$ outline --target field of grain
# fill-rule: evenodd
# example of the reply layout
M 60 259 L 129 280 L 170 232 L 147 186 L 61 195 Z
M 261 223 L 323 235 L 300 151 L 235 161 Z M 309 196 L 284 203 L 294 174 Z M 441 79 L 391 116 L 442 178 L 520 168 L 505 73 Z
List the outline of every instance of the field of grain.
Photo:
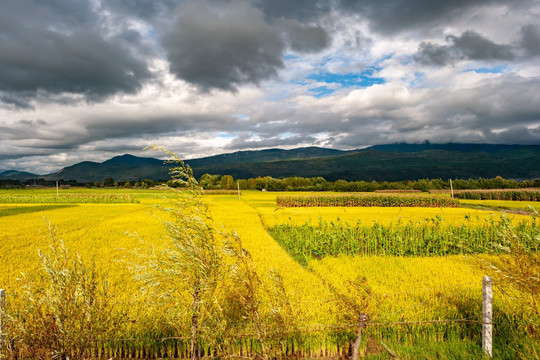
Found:
M 361 350 L 372 358 L 391 358 L 394 350 L 402 358 L 418 358 L 418 347 L 425 349 L 425 358 L 435 358 L 454 353 L 463 357 L 476 358 L 480 355 L 482 272 L 473 266 L 470 258 L 460 253 L 422 250 L 406 256 L 389 250 L 397 248 L 400 227 L 442 229 L 463 228 L 462 237 L 499 220 L 500 212 L 461 208 L 379 208 L 324 207 L 284 208 L 276 206 L 276 194 L 244 190 L 241 200 L 233 194 L 207 195 L 208 207 L 217 226 L 237 233 L 252 259 L 262 287 L 271 287 L 273 272 L 281 274 L 290 307 L 284 326 L 294 328 L 294 336 L 285 334 L 272 346 L 274 355 L 284 354 L 333 357 L 346 353 L 357 325 L 346 308 L 350 302 L 365 305 L 372 325 L 367 326 Z M 10 293 L 21 297 L 21 273 L 32 275 L 39 271 L 38 249 L 47 251 L 46 221 L 56 226 L 66 246 L 95 264 L 100 273 L 106 275 L 114 302 L 126 312 L 125 322 L 118 326 L 114 339 L 133 339 L 129 341 L 109 341 L 102 349 L 105 356 L 161 357 L 165 355 L 186 356 L 186 334 L 177 334 L 178 328 L 164 322 L 164 314 L 171 311 L 165 303 L 160 309 L 148 305 L 149 296 L 130 270 L 137 258 L 133 256 L 133 249 L 143 247 L 159 249 L 168 246 L 163 223 L 169 217 L 155 206 L 168 205 L 169 192 L 152 190 L 61 190 L 60 195 L 72 200 L 62 203 L 43 200 L 57 196 L 53 190 L 0 191 L 0 251 L 0 286 L 8 292 L 8 310 L 17 308 L 17 301 L 9 300 Z M 307 252 L 306 248 L 291 250 L 299 242 L 285 243 L 275 231 L 279 226 L 288 226 L 290 230 L 304 230 L 315 244 L 322 228 L 331 229 L 332 223 L 341 225 L 342 235 L 347 239 L 346 227 L 359 225 L 384 230 L 390 226 L 397 230 L 385 246 L 389 251 L 368 253 L 340 251 L 324 252 L 300 258 L 293 251 Z M 495 303 L 495 320 L 500 323 L 524 324 L 524 315 L 513 301 L 497 292 Z M 519 357 L 517 340 L 509 327 L 500 326 L 495 341 L 495 358 Z M 270 291 L 261 295 L 260 312 L 269 318 L 276 311 Z M 536 225 L 530 215 L 509 214 L 510 221 L 534 229 Z M 250 338 L 248 332 L 238 345 L 257 351 L 257 339 Z M 123 203 L 105 203 L 99 200 L 112 196 L 130 200 Z M 368 288 L 370 292 L 369 302 L 356 296 Z M 10 199 L 26 198 L 24 205 Z M 510 202 L 503 202 L 509 209 L 515 205 Z M 335 236 L 329 230 L 325 236 Z

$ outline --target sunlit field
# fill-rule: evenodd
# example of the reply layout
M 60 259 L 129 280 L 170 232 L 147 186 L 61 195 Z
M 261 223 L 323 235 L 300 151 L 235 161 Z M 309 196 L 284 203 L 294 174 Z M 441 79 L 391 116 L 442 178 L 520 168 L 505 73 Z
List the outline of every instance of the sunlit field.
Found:
M 340 298 L 356 295 L 358 281 L 368 284 L 371 294 L 369 308 L 371 326 L 367 327 L 362 346 L 364 353 L 373 358 L 391 358 L 390 354 L 379 342 L 392 349 L 402 358 L 418 358 L 418 347 L 424 348 L 427 359 L 456 353 L 476 358 L 480 355 L 482 279 L 483 273 L 471 265 L 477 256 L 424 254 L 410 256 L 347 254 L 295 257 L 289 246 L 271 236 L 272 229 L 280 225 L 309 226 L 315 229 L 322 223 L 339 223 L 352 226 L 401 226 L 407 224 L 420 227 L 435 223 L 442 229 L 451 226 L 479 227 L 501 217 L 500 212 L 465 208 L 383 208 L 339 207 L 281 208 L 276 205 L 276 193 L 244 191 L 240 199 L 235 195 L 208 195 L 207 199 L 214 222 L 228 232 L 235 231 L 253 258 L 255 268 L 263 284 L 270 282 L 269 273 L 277 270 L 282 276 L 294 310 L 294 326 L 302 335 L 302 340 L 282 340 L 281 349 L 293 348 L 310 356 L 336 356 L 345 352 L 356 325 L 344 313 Z M 8 296 L 22 285 L 17 279 L 24 273 L 31 275 L 39 271 L 38 250 L 48 249 L 47 222 L 57 227 L 59 236 L 72 251 L 76 251 L 86 260 L 95 262 L 100 273 L 107 275 L 113 299 L 129 313 L 129 322 L 119 327 L 119 337 L 157 339 L 173 335 L 167 326 L 151 322 L 162 317 L 144 304 L 147 297 L 129 269 L 137 259 L 132 256 L 133 249 L 152 246 L 158 249 L 167 245 L 163 224 L 167 217 L 156 205 L 169 205 L 170 192 L 159 190 L 103 190 L 72 189 L 59 191 L 64 202 L 54 202 L 57 190 L 0 190 L 0 235 L 0 287 L 7 290 Z M 497 322 L 523 323 L 525 315 L 506 297 L 496 295 L 494 316 Z M 496 359 L 519 356 L 508 343 L 515 344 L 507 328 L 499 326 L 494 342 Z M 145 345 L 130 343 L 133 348 L 148 346 L 154 350 L 136 353 L 151 357 L 165 354 L 159 347 L 165 342 L 156 340 Z M 513 224 L 528 223 L 531 228 L 539 225 L 528 214 L 507 214 Z M 129 200 L 123 203 L 102 203 L 105 195 L 116 195 Z M 496 201 L 497 206 L 521 208 L 524 204 Z M 270 300 L 263 298 L 262 309 L 271 313 Z M 17 307 L 16 301 L 8 301 L 9 306 Z M 440 320 L 464 320 L 452 322 L 436 322 Z M 25 204 L 16 203 L 23 196 Z M 467 200 L 468 205 L 479 202 Z

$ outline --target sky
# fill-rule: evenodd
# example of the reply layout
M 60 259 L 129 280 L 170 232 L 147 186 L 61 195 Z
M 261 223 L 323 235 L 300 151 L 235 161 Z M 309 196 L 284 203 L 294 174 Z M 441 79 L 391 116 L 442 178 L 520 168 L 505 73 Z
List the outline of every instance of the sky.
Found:
M 0 170 L 16 169 L 45 175 L 81 161 L 101 161 L 126 153 L 147 157 L 160 155 L 141 150 L 150 144 L 158 144 L 187 159 L 243 150 L 316 146 L 340 149 L 355 149 L 377 144 L 401 142 L 524 144 L 540 144 L 540 0 L 223 0 L 0 0 Z

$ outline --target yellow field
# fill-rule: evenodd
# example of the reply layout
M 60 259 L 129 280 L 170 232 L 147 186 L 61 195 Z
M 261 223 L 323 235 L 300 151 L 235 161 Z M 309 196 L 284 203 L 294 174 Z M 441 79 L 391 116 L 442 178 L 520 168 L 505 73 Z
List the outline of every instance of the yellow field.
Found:
M 455 225 L 465 223 L 475 225 L 493 217 L 498 218 L 501 213 L 497 211 L 490 211 L 465 208 L 419 208 L 401 207 L 397 208 L 387 207 L 317 207 L 295 208 L 277 208 L 274 200 L 276 195 L 260 192 L 246 192 L 242 199 L 251 205 L 260 216 L 265 226 L 270 227 L 280 224 L 289 223 L 300 225 L 307 223 L 314 225 L 318 223 L 320 219 L 328 221 L 340 220 L 353 225 L 359 221 L 365 225 L 371 225 L 375 222 L 385 225 L 411 222 L 415 223 L 438 217 L 442 220 L 442 225 Z M 534 203 L 519 204 L 515 202 L 462 200 L 461 202 L 468 204 L 476 204 L 481 203 L 488 206 L 503 206 L 521 208 Z M 527 216 L 509 214 L 508 216 L 516 221 L 527 219 Z M 308 195 L 312 193 L 289 193 L 287 194 Z
M 276 208 L 275 193 L 244 191 L 240 200 L 235 195 L 209 195 L 208 200 L 215 223 L 237 233 L 241 238 L 244 246 L 252 254 L 257 271 L 265 282 L 271 269 L 278 270 L 283 276 L 295 308 L 302 318 L 300 322 L 304 329 L 335 326 L 343 323 L 340 314 L 336 314 L 336 292 L 347 295 L 355 289 L 349 284 L 360 276 L 366 278 L 378 303 L 373 320 L 380 323 L 445 319 L 479 319 L 481 314 L 481 290 L 482 274 L 469 265 L 468 260 L 460 256 L 413 258 L 345 256 L 310 261 L 306 267 L 299 265 L 267 232 L 265 227 L 290 222 L 296 224 L 315 223 L 321 218 L 328 221 L 342 220 L 351 223 L 360 222 L 367 225 L 377 222 L 382 224 L 424 221 L 439 216 L 443 224 L 458 224 L 468 221 L 471 225 L 497 215 L 497 212 L 457 208 Z M 0 288 L 11 290 L 20 286 L 16 280 L 22 272 L 33 273 L 38 269 L 37 249 L 47 249 L 45 218 L 58 228 L 58 234 L 70 249 L 77 250 L 86 260 L 94 260 L 100 270 L 108 275 L 111 288 L 128 302 L 134 301 L 140 285 L 135 282 L 124 261 L 133 248 L 141 246 L 134 233 L 159 248 L 163 243 L 162 214 L 153 205 L 166 203 L 161 193 L 149 191 L 130 191 L 140 202 L 136 204 L 76 204 L 70 205 L 0 204 Z M 418 326 L 417 331 L 438 339 L 446 338 L 448 334 L 444 327 L 428 327 Z M 313 349 L 329 345 L 324 339 L 313 345 Z M 508 314 L 515 313 L 508 305 L 498 300 Z M 384 326 L 369 331 L 380 335 L 385 333 Z M 513 215 L 514 219 L 527 219 L 526 215 Z M 469 328 L 463 327 L 458 330 L 467 332 Z

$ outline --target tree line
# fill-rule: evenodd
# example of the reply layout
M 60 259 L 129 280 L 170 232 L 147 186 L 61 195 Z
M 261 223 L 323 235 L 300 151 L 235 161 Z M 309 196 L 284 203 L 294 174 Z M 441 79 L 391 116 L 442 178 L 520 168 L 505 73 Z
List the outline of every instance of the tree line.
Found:
M 379 190 L 419 190 L 425 192 L 431 190 L 451 190 L 450 180 L 432 179 L 409 180 L 392 182 L 384 181 L 349 181 L 343 180 L 327 181 L 322 177 L 314 177 L 308 178 L 298 177 L 274 178 L 269 176 L 235 180 L 231 175 L 219 175 L 203 174 L 199 181 L 201 187 L 208 190 L 234 190 L 238 186 L 244 190 L 288 191 L 326 191 L 349 192 L 371 192 Z M 452 179 L 452 188 L 465 190 L 478 189 L 514 189 L 536 187 L 540 187 L 540 179 L 528 180 L 522 180 L 504 179 L 500 176 L 490 179 L 481 178 L 473 179 Z
M 199 178 L 199 185 L 206 190 L 236 190 L 238 186 L 243 190 L 290 191 L 326 191 L 349 192 L 370 192 L 384 190 L 417 190 L 425 192 L 432 190 L 450 190 L 450 180 L 436 179 L 428 179 L 393 181 L 348 181 L 344 180 L 328 181 L 321 177 L 313 177 L 309 178 L 299 177 L 274 178 L 269 176 L 244 179 L 234 179 L 231 175 L 205 174 Z M 455 190 L 491 189 L 516 189 L 536 187 L 540 187 L 540 179 L 519 180 L 507 179 L 498 176 L 493 178 L 452 179 L 452 185 Z M 117 181 L 109 177 L 102 181 L 78 182 L 74 180 L 59 180 L 59 184 L 77 187 L 100 188 L 98 187 L 113 188 L 149 188 L 161 185 L 166 185 L 170 187 L 182 187 L 182 184 L 173 179 L 165 180 L 154 180 L 148 179 L 125 181 Z M 22 182 L 15 180 L 0 180 L 0 187 L 55 186 L 57 182 L 41 178 L 36 180 L 32 179 Z

